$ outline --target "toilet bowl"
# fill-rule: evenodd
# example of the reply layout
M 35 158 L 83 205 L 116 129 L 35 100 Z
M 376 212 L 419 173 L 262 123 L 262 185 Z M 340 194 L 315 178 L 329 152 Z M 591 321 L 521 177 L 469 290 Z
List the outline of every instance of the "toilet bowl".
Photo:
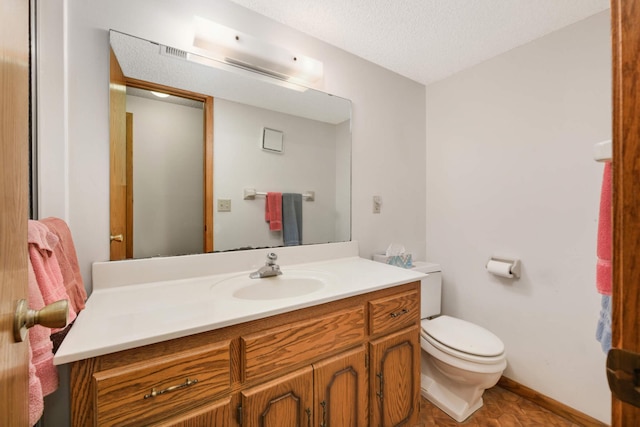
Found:
M 468 322 L 447 316 L 441 316 L 431 320 L 422 320 L 421 341 L 422 352 L 421 363 L 421 394 L 458 422 L 462 422 L 483 405 L 482 395 L 486 389 L 496 385 L 506 366 L 506 357 L 502 342 L 487 330 Z M 456 329 L 457 335 L 452 344 L 449 327 Z M 459 335 L 465 335 L 465 339 L 461 339 Z
M 458 422 L 462 422 L 483 405 L 482 395 L 486 389 L 496 385 L 507 365 L 504 345 L 500 339 L 488 330 L 470 322 L 440 314 L 442 281 L 439 264 L 416 262 L 415 269 L 428 274 L 421 284 L 421 345 L 422 349 L 421 360 L 421 391 L 423 396 Z

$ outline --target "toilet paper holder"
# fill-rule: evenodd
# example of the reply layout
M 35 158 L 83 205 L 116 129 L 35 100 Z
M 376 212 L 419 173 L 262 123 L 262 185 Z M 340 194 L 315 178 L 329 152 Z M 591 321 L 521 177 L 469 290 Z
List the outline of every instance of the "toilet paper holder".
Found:
M 485 266 L 488 272 L 498 276 L 509 278 L 520 278 L 521 270 L 521 263 L 519 259 L 512 259 L 501 257 L 492 256 L 487 262 Z

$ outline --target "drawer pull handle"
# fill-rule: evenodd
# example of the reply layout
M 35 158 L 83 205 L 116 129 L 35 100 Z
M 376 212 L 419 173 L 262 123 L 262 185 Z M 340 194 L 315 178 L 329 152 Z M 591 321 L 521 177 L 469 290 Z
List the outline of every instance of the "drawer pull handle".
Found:
M 152 388 L 151 392 L 143 397 L 146 399 L 151 398 L 156 396 L 175 391 L 180 389 L 185 388 L 197 383 L 199 381 L 196 379 L 190 380 L 187 378 L 185 382 L 181 384 L 169 387 L 165 389 L 157 391 L 155 388 Z
M 401 311 L 397 312 L 390 313 L 390 317 L 395 318 L 400 316 L 404 314 L 406 314 L 410 311 L 406 308 L 403 308 Z

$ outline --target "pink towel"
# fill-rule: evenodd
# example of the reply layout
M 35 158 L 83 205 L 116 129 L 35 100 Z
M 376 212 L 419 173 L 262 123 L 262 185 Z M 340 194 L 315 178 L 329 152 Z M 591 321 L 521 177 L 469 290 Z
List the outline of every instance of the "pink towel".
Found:
M 59 242 L 58 237 L 54 234 L 43 224 L 37 221 L 28 220 L 29 279 L 29 304 L 32 309 L 38 310 L 49 304 L 63 299 L 70 300 L 64 285 L 62 274 L 54 250 Z M 41 384 L 42 394 L 46 396 L 56 390 L 58 386 L 58 379 L 57 370 L 53 363 L 52 343 L 50 337 L 52 333 L 62 329 L 51 329 L 36 325 L 29 332 L 29 340 L 32 351 L 32 361 Z M 70 305 L 68 322 L 76 318 L 76 311 Z
M 32 426 L 36 424 L 38 420 L 42 417 L 44 408 L 44 403 L 41 383 L 36 373 L 36 368 L 32 361 L 32 350 L 29 345 L 29 425 Z
M 265 214 L 265 219 L 269 224 L 269 229 L 272 231 L 278 231 L 282 230 L 282 193 L 274 192 L 268 192 L 266 197 Z
M 62 275 L 65 288 L 70 298 L 70 303 L 76 313 L 79 313 L 84 308 L 87 297 L 79 267 L 77 256 L 70 229 L 62 219 L 50 217 L 39 221 L 46 225 L 50 231 L 54 233 L 59 239 L 59 244 L 54 247 L 54 254 L 56 255 Z
M 37 413 L 38 399 L 55 391 L 58 386 L 58 375 L 57 370 L 53 364 L 53 354 L 52 350 L 53 344 L 50 339 L 50 329 L 35 324 L 28 332 L 30 351 L 30 363 L 34 368 L 35 379 L 30 377 L 29 387 L 30 399 L 34 400 L 35 410 Z M 28 303 L 30 308 L 36 310 L 42 309 L 45 305 L 40 289 L 38 285 L 35 273 L 30 258 L 28 264 Z
M 603 295 L 611 295 L 612 283 L 612 179 L 611 162 L 607 162 L 604 166 L 601 194 L 599 216 L 598 226 L 597 247 L 596 285 L 598 292 Z
M 58 237 L 47 228 L 48 227 L 38 221 L 28 220 L 28 240 L 29 256 L 45 306 L 60 300 L 71 300 L 65 288 L 63 278 L 57 258 L 53 249 L 60 243 Z M 76 317 L 76 313 L 71 304 L 69 310 L 69 316 L 67 323 L 73 321 Z M 56 332 L 62 329 L 53 329 L 52 332 Z

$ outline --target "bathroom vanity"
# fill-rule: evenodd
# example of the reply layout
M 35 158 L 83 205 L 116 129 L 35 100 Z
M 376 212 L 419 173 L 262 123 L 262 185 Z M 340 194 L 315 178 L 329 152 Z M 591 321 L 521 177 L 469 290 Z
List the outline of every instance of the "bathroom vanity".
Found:
M 295 297 L 270 297 L 265 295 L 236 304 L 240 288 L 256 284 L 237 278 L 246 276 L 245 272 L 194 278 L 185 281 L 134 285 L 94 292 L 56 358 L 56 364 L 71 363 L 72 425 L 78 426 L 143 425 L 166 426 L 210 425 L 215 426 L 379 426 L 414 425 L 419 414 L 420 345 L 419 341 L 420 283 L 421 274 L 354 257 L 281 268 L 283 275 L 321 277 L 323 287 Z M 189 291 L 187 299 L 200 301 L 209 298 L 210 311 L 203 305 L 184 304 L 191 313 L 180 313 L 180 302 L 176 302 L 165 315 L 177 319 L 155 330 L 152 324 L 136 326 L 137 312 L 125 316 L 131 323 L 107 319 L 97 320 L 106 300 L 118 294 L 127 299 L 136 293 L 146 292 L 157 301 L 143 303 L 147 316 L 155 316 L 149 305 L 163 306 L 162 298 L 177 299 L 172 290 L 177 286 Z M 269 279 L 256 279 L 266 286 L 271 286 Z M 231 297 L 222 290 L 235 287 Z M 216 298 L 203 296 L 213 291 Z

